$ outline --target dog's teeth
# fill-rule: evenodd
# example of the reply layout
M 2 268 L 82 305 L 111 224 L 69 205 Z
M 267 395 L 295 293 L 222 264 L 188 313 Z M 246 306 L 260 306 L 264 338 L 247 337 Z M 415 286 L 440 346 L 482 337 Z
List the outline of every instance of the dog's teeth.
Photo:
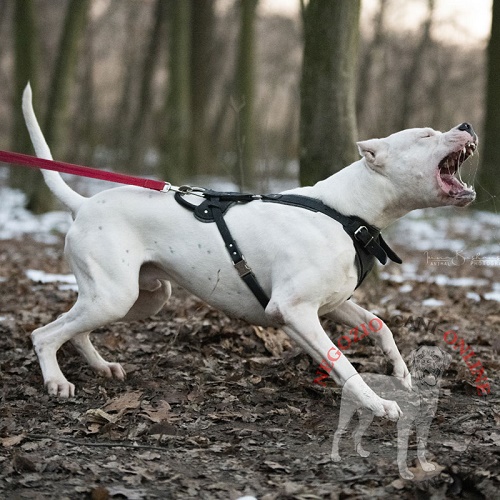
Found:
M 462 151 L 465 155 L 466 154 L 466 150 L 467 151 L 465 146 L 464 146 Z

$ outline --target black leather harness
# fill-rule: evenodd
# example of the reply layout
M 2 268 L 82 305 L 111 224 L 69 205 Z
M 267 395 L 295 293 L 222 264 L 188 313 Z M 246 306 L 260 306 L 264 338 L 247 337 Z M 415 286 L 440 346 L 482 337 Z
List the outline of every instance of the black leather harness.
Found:
M 374 266 L 375 258 L 385 265 L 388 258 L 397 263 L 402 263 L 401 259 L 388 245 L 381 236 L 379 229 L 367 223 L 359 217 L 344 215 L 314 198 L 292 194 L 280 194 L 258 195 L 240 193 L 220 192 L 198 188 L 181 188 L 175 194 L 176 201 L 184 207 L 190 210 L 199 221 L 207 223 L 215 222 L 224 241 L 226 248 L 239 275 L 265 309 L 270 299 L 262 288 L 232 236 L 224 219 L 224 215 L 231 206 L 258 200 L 265 202 L 277 203 L 305 209 L 324 214 L 340 223 L 352 239 L 356 251 L 355 262 L 358 272 L 357 289 Z M 191 192 L 206 199 L 198 205 L 191 203 L 183 197 Z

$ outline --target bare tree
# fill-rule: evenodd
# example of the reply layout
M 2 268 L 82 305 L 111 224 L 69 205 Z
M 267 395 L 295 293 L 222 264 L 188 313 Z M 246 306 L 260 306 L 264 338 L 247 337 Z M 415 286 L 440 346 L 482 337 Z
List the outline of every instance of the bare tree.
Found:
M 360 0 L 339 0 L 333 1 L 311 0 L 303 10 L 304 24 L 304 50 L 301 85 L 300 152 L 300 180 L 302 185 L 313 184 L 353 162 L 358 156 L 356 149 L 357 130 L 355 112 L 356 69 L 358 56 Z
M 47 110 L 45 118 L 44 131 L 47 141 L 53 150 L 55 157 L 59 156 L 58 151 L 61 151 L 66 142 L 66 115 L 70 91 L 74 80 L 74 75 L 78 59 L 79 47 L 87 21 L 88 9 L 90 4 L 89 0 L 70 0 L 67 7 L 63 30 L 59 43 L 57 58 L 51 80 Z
M 192 126 L 191 135 L 190 158 L 188 163 L 191 176 L 203 170 L 209 169 L 214 160 L 214 151 L 210 144 L 208 129 L 208 110 L 213 87 L 215 59 L 215 0 L 191 0 L 192 4 L 191 41 L 191 72 L 190 76 L 191 84 L 191 122 Z
M 167 100 L 167 138 L 164 144 L 163 153 L 163 163 L 162 167 L 164 178 L 172 179 L 175 183 L 185 181 L 188 172 L 189 150 L 191 127 L 190 65 L 191 55 L 191 1 L 170 0 L 171 14 L 170 35 L 169 80 L 169 88 Z
M 484 146 L 479 177 L 479 199 L 482 208 L 488 208 L 497 212 L 500 208 L 500 177 L 497 172 L 500 164 L 500 151 L 498 147 L 498 139 L 500 135 L 500 0 L 493 0 L 491 32 L 487 52 L 488 56 L 486 98 L 486 113 L 484 123 Z
M 12 137 L 12 147 L 14 151 L 28 153 L 32 152 L 31 142 L 26 128 L 21 110 L 21 103 L 22 93 L 29 80 L 35 93 L 37 88 L 35 38 L 36 40 L 34 4 L 32 0 L 20 0 L 15 2 L 13 16 L 14 32 L 14 95 L 12 106 L 14 121 Z M 14 168 L 10 174 L 10 184 L 14 187 L 24 190 L 28 196 L 33 194 L 35 186 L 39 185 L 42 180 L 41 176 L 30 170 L 26 169 Z
M 401 108 L 399 124 L 397 128 L 401 130 L 409 127 L 411 122 L 411 118 L 413 114 L 413 108 L 415 96 L 415 90 L 419 82 L 426 59 L 426 52 L 432 40 L 431 33 L 435 8 L 435 0 L 427 0 L 428 8 L 427 16 L 423 24 L 421 37 L 409 68 L 404 74 L 401 86 L 401 94 L 403 98 Z
M 235 100 L 233 104 L 233 108 L 236 114 L 238 151 L 239 158 L 235 170 L 236 183 L 241 187 L 252 188 L 255 182 L 255 144 L 254 111 L 255 78 L 254 45 L 254 32 L 255 16 L 258 0 L 240 0 L 240 32 L 237 67 Z
M 373 85 L 377 85 L 380 75 L 384 73 L 385 67 L 386 16 L 387 12 L 388 0 L 379 0 L 379 8 L 374 20 L 373 25 L 374 32 L 372 38 L 368 43 L 365 56 L 360 66 L 358 79 L 357 100 L 356 104 L 357 108 L 357 118 L 362 120 L 366 123 L 374 123 L 367 111 L 367 107 L 372 107 L 371 97 Z M 377 97 L 377 102 L 381 101 L 381 92 L 385 92 L 382 88 L 378 88 Z
M 147 144 L 145 130 L 146 119 L 151 110 L 152 92 L 152 85 L 160 49 L 164 39 L 162 35 L 165 22 L 167 15 L 167 3 L 163 0 L 157 0 L 153 15 L 154 20 L 148 47 L 143 63 L 141 74 L 141 83 L 138 106 L 136 115 L 130 131 L 129 146 L 128 170 L 134 169 L 143 162 L 145 152 Z

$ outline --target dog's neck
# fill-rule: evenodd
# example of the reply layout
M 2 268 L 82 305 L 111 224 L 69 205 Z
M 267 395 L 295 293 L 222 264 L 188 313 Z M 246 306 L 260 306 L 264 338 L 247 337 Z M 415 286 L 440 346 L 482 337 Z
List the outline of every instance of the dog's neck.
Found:
M 399 206 L 398 196 L 392 183 L 385 177 L 372 171 L 365 163 L 363 158 L 313 186 L 301 188 L 294 190 L 296 193 L 317 198 L 327 205 L 337 210 L 342 214 L 358 216 L 370 224 L 381 229 L 389 225 L 406 214 L 409 210 Z

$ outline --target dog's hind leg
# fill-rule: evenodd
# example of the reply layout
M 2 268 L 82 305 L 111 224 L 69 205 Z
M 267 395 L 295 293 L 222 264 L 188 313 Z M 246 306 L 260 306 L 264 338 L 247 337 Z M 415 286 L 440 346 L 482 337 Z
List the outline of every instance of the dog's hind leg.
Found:
M 95 372 L 107 378 L 114 378 L 120 380 L 125 380 L 126 373 L 121 364 L 114 362 L 109 362 L 103 359 L 91 342 L 89 336 L 89 332 L 83 332 L 85 333 L 78 334 L 70 340 L 74 346 Z
M 368 335 L 363 331 L 359 331 L 361 325 L 365 324 L 365 329 L 378 345 L 393 366 L 393 376 L 399 378 L 404 386 L 411 390 L 411 376 L 394 340 L 392 332 L 382 320 L 370 312 L 348 300 L 331 312 L 326 315 L 330 319 L 337 321 L 355 329 L 353 341 L 357 341 Z
M 359 420 L 358 425 L 352 435 L 354 443 L 355 450 L 360 456 L 365 458 L 369 456 L 371 453 L 363 448 L 361 442 L 364 434 L 370 425 L 374 418 L 374 414 L 370 410 L 364 409 L 360 409 L 358 412 Z
M 70 311 L 60 317 L 50 324 L 36 330 L 32 334 L 33 346 L 38 357 L 45 385 L 50 395 L 58 395 L 62 397 L 69 397 L 74 395 L 74 385 L 67 381 L 59 367 L 56 354 L 62 345 L 75 337 L 112 322 L 125 317 L 138 298 L 139 290 L 137 281 L 130 278 L 133 274 L 133 268 L 128 268 L 122 272 L 112 267 L 108 272 L 102 267 L 97 267 L 95 260 L 87 262 L 87 267 L 73 266 L 79 287 L 79 295 L 77 301 Z M 80 347 L 87 348 L 90 344 L 83 335 L 80 339 Z M 99 280 L 92 279 L 91 270 L 99 273 Z M 135 276 L 140 272 L 138 265 Z
M 340 441 L 345 434 L 350 421 L 355 412 L 358 407 L 355 401 L 347 397 L 342 396 L 341 408 L 340 408 L 338 424 L 336 432 L 334 433 L 331 456 L 332 461 L 337 462 L 341 460 L 339 449 Z
M 411 422 L 412 421 L 406 418 L 401 418 L 398 422 L 397 455 L 397 462 L 400 475 L 403 479 L 413 479 L 414 475 L 408 468 L 406 463 L 407 457 L 408 445 Z
M 145 289 L 140 289 L 139 296 L 133 306 L 127 313 L 124 318 L 120 318 L 121 321 L 132 321 L 145 319 L 159 312 L 168 300 L 171 294 L 171 287 L 170 282 L 162 280 L 158 280 L 158 288 L 153 290 Z M 123 381 L 127 373 L 119 363 L 109 362 L 103 359 L 91 342 L 89 336 L 89 332 L 85 332 L 77 335 L 71 339 L 71 342 L 95 372 L 108 378 L 114 378 Z M 143 282 L 142 286 L 146 286 Z M 141 279 L 139 282 L 141 286 Z
M 422 468 L 425 472 L 432 472 L 437 468 L 433 464 L 428 462 L 425 456 L 427 446 L 428 436 L 432 419 L 436 410 L 434 409 L 430 416 L 424 416 L 418 419 L 416 423 L 417 451 L 417 456 L 419 460 L 420 464 Z

